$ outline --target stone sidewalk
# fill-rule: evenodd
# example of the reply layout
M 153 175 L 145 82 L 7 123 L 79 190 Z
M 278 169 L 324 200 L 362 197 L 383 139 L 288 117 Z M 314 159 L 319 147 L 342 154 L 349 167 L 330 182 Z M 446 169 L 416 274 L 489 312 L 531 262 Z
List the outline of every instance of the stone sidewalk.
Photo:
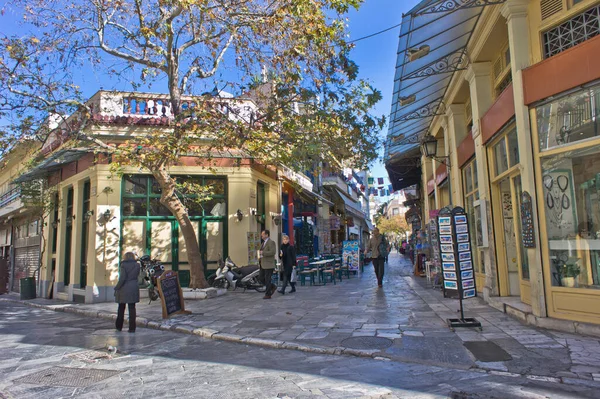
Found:
M 457 318 L 458 301 L 443 298 L 441 292 L 425 287 L 425 279 L 411 276 L 412 265 L 398 253 L 391 253 L 382 288 L 377 288 L 372 268 L 367 267 L 362 275 L 324 286 L 298 286 L 296 294 L 275 294 L 271 300 L 262 300 L 262 294 L 254 292 L 230 291 L 225 295 L 202 301 L 186 300 L 186 309 L 192 311 L 192 315 L 177 315 L 167 320 L 161 319 L 161 307 L 158 301 L 151 304 L 143 302 L 138 305 L 138 326 L 175 331 L 225 341 L 327 354 L 350 355 L 439 366 L 457 369 L 481 369 L 491 373 L 522 375 L 566 383 L 583 383 L 600 387 L 600 339 L 540 329 L 526 325 L 476 299 L 465 301 L 465 316 L 478 318 L 484 330 L 458 329 L 454 333 L 447 328 L 446 318 Z M 116 316 L 116 305 L 112 303 L 92 304 L 76 304 L 40 299 L 25 301 L 29 305 L 113 320 Z

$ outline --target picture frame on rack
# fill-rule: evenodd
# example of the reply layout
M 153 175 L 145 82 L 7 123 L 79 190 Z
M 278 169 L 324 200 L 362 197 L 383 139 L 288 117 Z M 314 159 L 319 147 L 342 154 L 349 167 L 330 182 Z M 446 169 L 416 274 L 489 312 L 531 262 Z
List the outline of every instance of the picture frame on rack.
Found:
M 474 297 L 476 296 L 476 292 L 475 289 L 471 289 L 463 291 L 463 298 L 469 298 Z
M 462 233 L 468 233 L 468 225 L 466 224 L 460 224 L 462 225 L 457 225 L 455 226 L 456 232 L 457 234 Z
M 457 239 L 457 242 L 468 242 L 469 240 L 469 234 L 467 233 L 465 234 L 458 234 L 456 235 Z
M 439 234 L 452 234 L 452 226 L 439 226 Z
M 465 280 L 466 279 L 472 279 L 473 277 L 473 270 L 466 270 L 461 272 L 461 279 Z
M 473 268 L 471 260 L 467 261 L 460 262 L 460 269 L 461 271 L 468 270 L 472 270 Z
M 445 244 L 451 244 L 453 243 L 452 236 L 450 235 L 440 235 L 439 238 L 440 243 Z
M 446 289 L 450 289 L 457 290 L 458 288 L 457 282 L 455 281 L 444 281 L 444 286 Z
M 443 226 L 451 225 L 451 217 L 447 216 L 449 217 L 438 217 L 438 225 Z
M 475 284 L 474 279 L 470 279 L 468 280 L 463 280 L 462 283 L 462 287 L 463 289 L 467 289 L 474 288 Z
M 453 262 L 443 262 L 442 265 L 442 267 L 444 271 L 448 270 L 453 271 L 456 269 L 455 263 Z
M 465 251 L 469 251 L 470 249 L 470 245 L 467 241 L 467 243 L 459 243 L 458 246 L 458 251 L 460 252 Z
M 465 215 L 456 215 L 458 216 L 454 216 L 455 225 L 456 224 L 466 224 L 467 222 L 467 216 Z
M 444 279 L 447 280 L 456 280 L 457 278 L 457 276 L 455 272 L 444 272 Z
M 440 244 L 441 252 L 453 252 L 454 250 L 454 248 L 452 244 Z
M 471 252 L 469 251 L 465 252 L 460 252 L 459 255 L 459 259 L 460 261 L 464 261 L 471 260 Z
M 450 261 L 454 262 L 455 260 L 455 258 L 454 253 L 442 253 L 441 256 L 443 262 L 447 262 Z

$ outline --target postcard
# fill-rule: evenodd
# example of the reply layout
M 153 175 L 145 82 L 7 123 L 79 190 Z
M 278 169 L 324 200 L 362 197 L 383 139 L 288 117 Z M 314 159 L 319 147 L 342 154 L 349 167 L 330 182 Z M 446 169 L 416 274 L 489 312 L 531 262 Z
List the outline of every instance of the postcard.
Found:
M 470 244 L 468 243 L 459 243 L 458 246 L 458 250 L 459 252 L 468 251 L 470 250 Z
M 452 234 L 452 226 L 439 226 L 439 234 Z
M 444 285 L 446 289 L 452 289 L 456 290 L 457 288 L 457 282 L 455 281 L 444 281 Z
M 466 224 L 467 222 L 467 216 L 465 215 L 459 215 L 454 217 L 455 223 L 456 224 Z
M 471 289 L 463 291 L 463 298 L 469 298 L 474 297 L 476 296 L 476 292 L 475 289 Z
M 454 250 L 454 248 L 452 244 L 440 244 L 441 252 L 453 252 Z
M 465 262 L 460 262 L 460 270 L 467 270 L 472 269 L 472 262 L 470 261 L 463 261 Z
M 460 225 L 456 225 L 455 227 L 457 235 L 459 233 L 467 233 L 468 231 L 468 226 L 467 224 L 464 224 Z
M 455 263 L 451 262 L 443 262 L 442 264 L 443 270 L 455 270 Z
M 444 272 L 444 279 L 447 280 L 456 280 L 457 278 L 457 276 L 455 272 Z
M 442 258 L 442 261 L 455 261 L 455 258 L 454 253 L 443 253 L 441 254 Z
M 472 270 L 468 270 L 466 271 L 462 271 L 461 274 L 461 279 L 465 280 L 466 279 L 472 279 L 473 277 L 473 272 Z
M 453 243 L 452 236 L 448 235 L 440 235 L 439 237 L 440 243 L 451 244 Z
M 475 286 L 474 279 L 470 279 L 468 280 L 464 280 L 462 281 L 462 285 L 463 289 L 475 288 L 473 287 Z
M 469 235 L 467 234 L 458 234 L 456 235 L 457 239 L 457 242 L 468 242 L 469 240 Z
M 442 226 L 445 225 L 450 225 L 451 223 L 451 217 L 447 216 L 449 217 L 438 217 L 438 225 Z
M 463 252 L 459 253 L 459 260 L 462 261 L 469 260 L 471 259 L 471 255 L 470 251 L 468 252 Z

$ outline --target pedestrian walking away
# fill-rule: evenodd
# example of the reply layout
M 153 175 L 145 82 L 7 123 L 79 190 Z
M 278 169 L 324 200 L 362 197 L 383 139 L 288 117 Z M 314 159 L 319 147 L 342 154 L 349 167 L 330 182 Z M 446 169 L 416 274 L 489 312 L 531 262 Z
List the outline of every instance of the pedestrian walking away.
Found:
M 273 240 L 270 239 L 270 230 L 263 230 L 261 233 L 261 237 L 263 241 L 259 255 L 260 274 L 259 276 L 266 288 L 264 299 L 269 299 L 278 287 L 272 283 L 272 276 L 275 266 L 276 245 Z
M 129 328 L 127 332 L 134 333 L 136 328 L 136 304 L 139 300 L 138 276 L 140 272 L 140 264 L 135 260 L 135 256 L 131 251 L 124 254 L 124 258 L 120 265 L 118 282 L 114 289 L 116 303 L 118 303 L 118 309 L 116 323 L 116 329 L 121 332 L 124 322 L 124 316 L 126 304 L 128 308 Z
M 371 255 L 375 273 L 377 278 L 378 286 L 382 288 L 382 281 L 384 276 L 384 272 L 385 260 L 388 254 L 389 250 L 389 245 L 386 240 L 384 236 L 380 234 L 379 228 L 374 228 L 373 234 L 369 240 L 366 248 L 364 252 L 365 256 L 371 251 Z
M 283 285 L 279 293 L 284 294 L 288 283 L 290 284 L 291 288 L 290 294 L 296 292 L 296 282 L 292 280 L 292 273 L 297 264 L 296 259 L 296 254 L 294 246 L 290 245 L 289 238 L 286 234 L 282 234 L 282 243 L 279 254 L 279 258 L 281 259 L 282 267 L 282 277 Z

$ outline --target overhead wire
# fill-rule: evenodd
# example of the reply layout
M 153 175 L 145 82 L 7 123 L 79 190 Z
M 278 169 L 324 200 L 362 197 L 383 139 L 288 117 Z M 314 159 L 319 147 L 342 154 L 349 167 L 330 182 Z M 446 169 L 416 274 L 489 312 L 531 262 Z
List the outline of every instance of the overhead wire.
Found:
M 353 43 L 366 39 L 373 37 L 391 30 L 400 26 L 401 24 L 402 23 L 398 23 L 398 24 L 372 34 L 365 36 L 352 40 L 351 40 L 346 43 Z

